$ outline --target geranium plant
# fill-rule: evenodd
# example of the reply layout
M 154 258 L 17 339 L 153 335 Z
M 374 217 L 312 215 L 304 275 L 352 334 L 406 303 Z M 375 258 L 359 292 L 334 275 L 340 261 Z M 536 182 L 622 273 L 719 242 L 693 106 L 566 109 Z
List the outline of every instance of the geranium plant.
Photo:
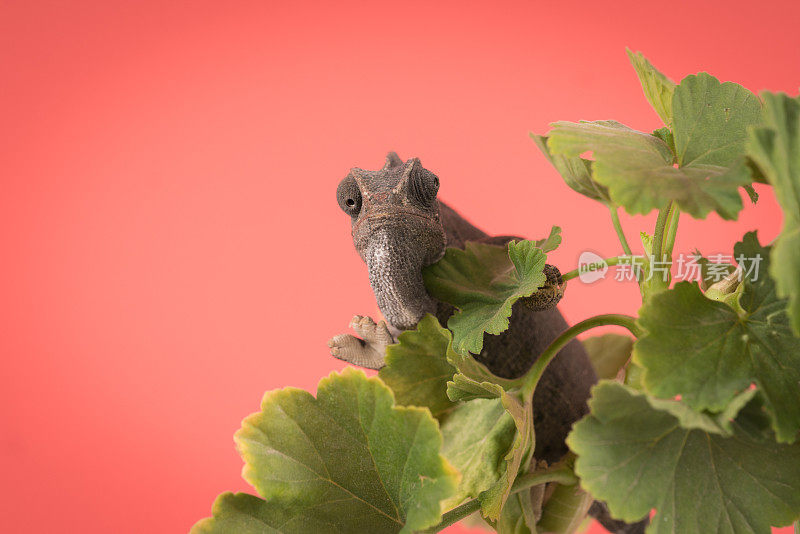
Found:
M 771 526 L 787 526 L 800 517 L 800 192 L 800 99 L 777 93 L 756 94 L 702 72 L 675 83 L 655 69 L 641 54 L 628 52 L 647 98 L 665 125 L 652 132 L 641 132 L 614 121 L 556 122 L 545 136 L 531 137 L 573 190 L 608 206 L 622 253 L 563 274 L 566 284 L 598 268 L 626 268 L 639 285 L 643 303 L 636 317 L 611 313 L 589 318 L 565 330 L 538 358 L 529 371 L 517 379 L 498 378 L 475 359 L 486 335 L 499 335 L 507 329 L 514 302 L 535 292 L 542 283 L 546 255 L 562 241 L 557 226 L 546 240 L 512 242 L 506 247 L 472 244 L 464 250 L 448 249 L 444 257 L 423 272 L 429 294 L 457 308 L 445 327 L 429 314 L 387 349 L 385 367 L 374 378 L 352 368 L 321 379 L 316 396 L 292 387 L 266 393 L 260 411 L 246 418 L 234 438 L 245 463 L 243 475 L 259 495 L 223 493 L 213 506 L 213 516 L 196 523 L 193 533 L 436 532 L 469 516 L 501 533 L 575 532 L 594 500 L 605 502 L 613 517 L 633 523 L 652 514 L 648 533 L 767 533 Z M 546 465 L 532 457 L 536 437 L 532 414 L 532 397 L 544 369 L 566 343 L 590 328 L 618 324 L 631 335 L 607 334 L 583 340 L 601 381 L 592 389 L 589 414 L 575 424 L 567 440 L 571 453 L 558 464 Z M 783 211 L 783 230 L 773 243 L 763 243 L 753 231 L 732 245 L 728 262 L 712 261 L 698 253 L 688 259 L 699 275 L 697 281 L 672 281 L 673 249 L 681 215 L 703 220 L 711 212 L 732 221 L 743 208 L 742 191 L 755 203 L 754 181 L 771 185 Z M 635 255 L 617 217 L 619 207 L 631 214 L 658 213 L 654 230 L 641 233 L 642 254 Z

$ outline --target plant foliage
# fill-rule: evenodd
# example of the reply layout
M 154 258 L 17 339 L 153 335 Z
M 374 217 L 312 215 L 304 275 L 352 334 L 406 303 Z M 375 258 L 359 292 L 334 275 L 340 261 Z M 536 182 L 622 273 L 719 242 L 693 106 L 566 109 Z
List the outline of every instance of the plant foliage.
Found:
M 324 532 L 334 528 L 339 532 L 411 532 L 435 524 L 441 515 L 439 502 L 451 496 L 457 487 L 459 475 L 440 454 L 442 438 L 436 422 L 425 408 L 395 406 L 391 391 L 378 379 L 368 378 L 360 371 L 348 369 L 340 373 L 334 373 L 320 382 L 316 398 L 302 390 L 290 388 L 269 392 L 264 397 L 261 411 L 246 418 L 234 439 L 245 462 L 243 477 L 257 489 L 263 501 L 241 496 L 224 496 L 216 503 L 214 517 L 198 524 L 196 532 L 231 532 L 231 524 L 260 522 L 265 532 Z
M 455 306 L 459 310 L 449 319 L 447 327 L 453 332 L 453 349 L 462 354 L 478 354 L 482 350 L 484 333 L 499 334 L 505 331 L 508 327 L 513 305 L 519 298 L 529 296 L 545 283 L 544 267 L 547 254 L 532 241 L 511 242 L 506 247 L 468 242 L 464 250 L 447 248 L 444 259 L 424 270 L 426 287 L 432 296 Z M 552 244 L 549 238 L 547 244 Z
M 260 412 L 247 417 L 234 438 L 244 461 L 243 475 L 259 495 L 222 493 L 213 505 L 212 515 L 193 526 L 194 534 L 228 533 L 435 532 L 478 512 L 482 522 L 501 534 L 574 533 L 595 499 L 603 501 L 614 518 L 634 523 L 654 513 L 648 533 L 768 533 L 771 526 L 784 526 L 800 519 L 800 164 L 800 100 L 780 93 L 763 93 L 760 98 L 738 84 L 720 81 L 704 71 L 673 82 L 639 53 L 627 52 L 646 98 L 665 125 L 649 133 L 610 120 L 554 123 L 547 134 L 530 136 L 571 189 L 608 207 L 623 253 L 607 261 L 614 266 L 633 254 L 617 215 L 619 206 L 632 214 L 658 213 L 655 228 L 640 229 L 643 260 L 630 263 L 643 299 L 638 317 L 606 315 L 589 318 L 568 329 L 541 354 L 527 374 L 515 379 L 499 378 L 472 356 L 482 352 L 485 336 L 505 333 L 516 301 L 532 295 L 544 285 L 546 255 L 561 244 L 560 227 L 539 241 L 511 241 L 507 246 L 467 243 L 464 250 L 447 249 L 442 259 L 422 272 L 428 293 L 457 309 L 444 326 L 429 314 L 386 350 L 385 366 L 374 379 L 352 369 L 323 378 L 315 396 L 291 387 L 266 393 Z M 606 333 L 583 340 L 600 382 L 593 388 L 587 415 L 575 424 L 567 440 L 571 453 L 551 467 L 533 457 L 536 441 L 532 400 L 540 375 L 562 345 L 586 330 L 601 325 L 621 325 L 634 336 Z M 725 261 L 692 253 L 700 272 L 698 282 L 652 279 L 659 263 L 670 264 L 681 213 L 701 220 L 713 212 L 725 219 L 736 219 L 743 208 L 742 193 L 757 201 L 754 181 L 772 187 L 783 212 L 783 228 L 774 243 L 762 244 L 753 231 L 745 234 Z M 568 286 L 581 272 L 577 270 L 562 274 Z
M 618 383 L 603 382 L 594 388 L 591 402 L 591 415 L 577 423 L 567 442 L 578 456 L 576 470 L 583 486 L 596 497 L 605 500 L 616 517 L 633 522 L 647 515 L 651 509 L 659 510 L 649 532 L 720 532 L 724 533 L 767 532 L 770 525 L 792 523 L 800 506 L 800 446 L 756 441 L 742 433 L 724 436 L 712 431 L 704 424 L 684 419 L 652 402 L 648 396 Z

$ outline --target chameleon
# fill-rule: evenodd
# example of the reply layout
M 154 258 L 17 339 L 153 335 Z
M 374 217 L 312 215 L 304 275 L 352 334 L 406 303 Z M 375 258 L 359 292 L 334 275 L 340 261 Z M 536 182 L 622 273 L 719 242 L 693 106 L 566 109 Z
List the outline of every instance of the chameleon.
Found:
M 382 168 L 375 172 L 353 167 L 336 188 L 339 207 L 351 218 L 351 233 L 356 250 L 367 266 L 370 284 L 384 319 L 377 322 L 367 316 L 356 315 L 349 325 L 357 335 L 339 334 L 327 342 L 332 355 L 351 364 L 372 369 L 383 368 L 386 346 L 395 343 L 400 332 L 414 328 L 425 314 L 434 314 L 443 326 L 455 310 L 451 305 L 434 299 L 426 291 L 422 274 L 423 268 L 438 261 L 448 247 L 464 248 L 467 241 L 505 246 L 509 241 L 522 239 L 511 235 L 490 236 L 469 222 L 438 197 L 440 179 L 415 157 L 403 162 L 395 152 L 389 152 Z M 576 338 L 563 347 L 546 369 L 535 391 L 533 401 L 533 421 L 536 432 L 535 459 L 553 464 L 568 452 L 565 439 L 573 424 L 588 412 L 587 400 L 597 377 L 582 344 Z M 546 284 L 531 297 L 520 299 L 513 305 L 508 330 L 500 335 L 485 335 L 483 349 L 475 358 L 497 375 L 506 378 L 520 377 L 552 341 L 569 326 L 556 307 L 565 288 L 557 268 L 549 264 L 545 266 Z M 590 512 L 611 531 L 619 534 L 641 532 L 637 527 L 612 520 L 604 505 L 598 501 Z

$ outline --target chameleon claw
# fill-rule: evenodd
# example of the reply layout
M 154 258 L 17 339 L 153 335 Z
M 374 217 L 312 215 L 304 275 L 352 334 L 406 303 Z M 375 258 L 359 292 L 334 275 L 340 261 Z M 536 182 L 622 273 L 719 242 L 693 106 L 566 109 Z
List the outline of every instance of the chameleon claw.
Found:
M 331 355 L 339 359 L 357 366 L 378 370 L 385 365 L 384 359 L 386 346 L 395 342 L 384 321 L 374 322 L 370 317 L 356 315 L 350 322 L 350 326 L 360 337 L 348 334 L 339 334 L 327 342 Z

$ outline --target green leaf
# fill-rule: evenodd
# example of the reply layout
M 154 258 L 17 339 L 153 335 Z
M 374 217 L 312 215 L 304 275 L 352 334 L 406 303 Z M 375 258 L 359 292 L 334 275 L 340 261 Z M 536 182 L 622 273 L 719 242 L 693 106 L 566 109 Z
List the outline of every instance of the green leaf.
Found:
M 643 248 L 647 256 L 652 255 L 652 243 L 653 239 L 652 235 L 651 235 L 644 231 L 640 231 L 640 240 Z
M 453 401 L 467 401 L 479 398 L 501 398 L 504 392 L 517 385 L 515 381 L 494 375 L 486 366 L 479 362 L 471 355 L 461 355 L 448 348 L 448 361 L 458 369 L 458 373 L 453 376 L 453 380 L 447 383 L 447 397 Z
M 226 492 L 218 496 L 214 503 L 212 510 L 213 516 L 201 520 L 192 527 L 190 534 L 275 534 L 279 533 L 292 534 L 301 534 L 312 531 L 323 532 L 330 528 L 329 524 L 314 517 L 308 517 L 298 518 L 279 505 L 268 503 L 258 497 L 244 493 L 235 493 Z
M 754 281 L 756 261 L 748 263 L 749 276 L 744 277 L 744 287 L 738 302 L 742 315 L 726 304 L 706 298 L 695 283 L 679 282 L 674 288 L 655 295 L 640 310 L 639 324 L 647 333 L 634 344 L 634 360 L 645 368 L 644 383 L 648 392 L 661 397 L 670 397 L 680 394 L 685 402 L 697 410 L 722 411 L 740 391 L 755 383 L 764 396 L 766 409 L 770 414 L 778 441 L 794 441 L 800 426 L 800 339 L 792 334 L 785 308 L 785 300 L 776 297 L 773 279 L 766 275 L 769 249 L 760 246 L 754 233 L 748 233 L 734 249 L 736 258 L 762 258 L 758 276 Z
M 478 387 L 483 389 L 490 393 L 490 398 L 500 398 L 502 390 L 507 390 L 517 385 L 515 380 L 499 377 L 495 375 L 483 364 L 478 361 L 472 356 L 468 354 L 459 354 L 454 351 L 451 344 L 448 348 L 447 356 L 448 362 L 458 370 L 457 374 L 453 378 L 454 382 L 462 384 L 469 383 L 475 385 L 469 387 Z M 452 400 L 456 400 L 450 395 L 451 382 L 448 382 L 448 394 Z
M 594 388 L 590 403 L 591 413 L 575 425 L 567 440 L 570 447 L 578 456 L 575 466 L 583 487 L 595 497 L 606 502 L 613 516 L 629 522 L 638 521 L 654 508 L 658 511 L 648 530 L 649 534 L 681 532 L 750 533 L 770 533 L 770 527 L 787 525 L 800 516 L 800 444 L 790 445 L 755 441 L 742 434 L 726 437 L 696 429 L 684 429 L 672 414 L 654 408 L 644 395 L 619 383 L 604 381 Z
M 528 489 L 514 494 L 509 497 L 502 509 L 499 517 L 494 526 L 495 531 L 499 534 L 537 534 L 536 525 L 531 498 L 531 491 Z
M 545 253 L 555 250 L 562 243 L 561 228 L 557 226 L 552 226 L 548 237 L 543 239 L 534 241 L 534 246 L 541 249 Z
M 732 82 L 721 83 L 714 77 L 706 73 L 686 76 L 675 90 L 673 102 L 675 147 L 678 163 L 681 167 L 690 166 L 700 168 L 707 166 L 718 166 L 727 167 L 742 160 L 743 166 L 745 144 L 747 137 L 747 128 L 758 123 L 761 117 L 761 103 L 755 95 L 741 86 Z
M 455 493 L 459 476 L 440 454 L 442 439 L 437 423 L 426 409 L 395 406 L 391 392 L 378 378 L 367 378 L 362 371 L 346 369 L 340 373 L 333 373 L 319 382 L 317 398 L 302 390 L 290 388 L 268 392 L 264 397 L 261 411 L 246 418 L 234 437 L 245 463 L 243 475 L 265 500 L 264 505 L 245 497 L 223 497 L 208 524 L 215 525 L 242 520 L 242 514 L 259 516 L 264 528 L 252 532 L 289 533 L 336 531 L 341 532 L 410 532 L 436 524 L 441 518 L 440 502 Z M 231 532 L 220 527 L 207 532 Z
M 671 130 L 667 127 L 663 127 L 655 130 L 652 133 L 652 135 L 662 140 L 668 147 L 673 154 L 675 154 L 674 136 Z
M 633 52 L 627 48 L 627 53 L 630 61 L 634 68 L 639 79 L 646 97 L 648 101 L 667 127 L 672 125 L 672 104 L 673 94 L 676 84 L 660 72 L 645 58 L 641 52 Z
M 731 264 L 722 262 L 712 262 L 703 256 L 699 250 L 692 252 L 696 262 L 700 267 L 700 273 L 701 277 L 700 286 L 704 291 L 714 284 L 720 281 L 735 270 L 735 266 Z
M 435 417 L 439 418 L 454 407 L 455 403 L 448 398 L 446 392 L 447 382 L 452 380 L 456 370 L 447 360 L 447 351 L 451 336 L 450 332 L 441 326 L 434 315 L 427 314 L 419 322 L 416 329 L 403 332 L 398 337 L 398 343 L 386 348 L 386 366 L 381 369 L 378 376 L 393 392 L 398 405 L 427 407 Z
M 484 333 L 499 334 L 507 330 L 513 305 L 519 298 L 531 295 L 544 285 L 546 278 L 543 272 L 546 256 L 535 242 L 525 240 L 518 243 L 511 241 L 507 247 L 468 242 L 464 250 L 448 248 L 440 261 L 422 270 L 427 290 L 435 298 L 453 305 L 459 309 L 448 321 L 448 327 L 453 333 L 453 347 L 456 352 L 479 354 L 483 346 Z
M 688 429 L 699 429 L 709 433 L 719 434 L 725 436 L 729 436 L 733 434 L 732 422 L 744 407 L 758 392 L 754 389 L 749 389 L 737 395 L 721 413 L 715 414 L 694 411 L 685 402 L 674 400 L 653 398 L 648 396 L 647 400 L 654 409 L 669 413 L 678 419 L 682 427 Z
M 523 403 L 514 395 L 501 392 L 500 399 L 504 408 L 513 418 L 517 431 L 511 447 L 505 456 L 505 469 L 498 480 L 488 489 L 480 494 L 481 511 L 483 516 L 490 520 L 496 521 L 510 494 L 511 488 L 520 470 L 528 467 L 534 447 L 531 397 L 527 398 Z
M 454 374 L 453 381 L 447 383 L 447 392 L 448 398 L 455 402 L 460 401 L 468 401 L 481 398 L 499 398 L 502 394 L 504 388 L 493 382 L 489 381 L 485 381 L 479 382 L 471 379 L 460 373 Z
M 748 153 L 746 160 L 746 164 L 751 172 L 752 178 L 754 183 L 768 184 L 769 182 L 759 166 L 755 162 L 749 152 L 753 149 L 749 146 L 747 147 Z M 751 139 L 753 135 L 752 130 L 756 128 L 750 128 L 750 132 Z M 748 145 L 753 142 L 749 140 Z
M 630 360 L 626 368 L 624 383 L 625 384 L 637 390 L 644 390 L 643 378 L 644 370 L 634 360 Z
M 455 352 L 452 347 L 452 334 L 449 329 L 442 328 L 434 317 L 425 316 L 416 331 L 408 331 L 400 335 L 400 344 L 387 347 L 387 365 L 379 374 L 400 396 L 399 404 L 424 405 L 443 418 L 457 402 L 481 398 L 500 398 L 503 391 L 515 386 L 516 381 L 496 376 L 484 365 L 469 354 L 463 355 Z M 444 363 L 439 357 L 444 346 Z M 436 355 L 427 360 L 430 354 Z
M 496 376 L 484 365 L 469 354 L 463 355 L 455 352 L 452 347 L 452 332 L 442 327 L 434 316 L 427 314 L 418 324 L 415 330 L 405 331 L 398 336 L 398 343 L 387 347 L 386 366 L 380 370 L 379 377 L 393 390 L 397 404 L 427 407 L 436 418 L 442 419 L 461 401 L 483 398 L 500 398 L 502 391 L 516 385 L 515 381 Z
M 606 334 L 598 336 L 591 337 L 582 341 L 584 347 L 594 368 L 598 378 L 614 379 L 630 358 L 633 344 L 633 339 L 627 336 L 616 334 Z
M 498 481 L 505 469 L 504 458 L 512 444 L 516 433 L 515 423 L 510 414 L 506 411 L 499 398 L 493 399 L 478 399 L 458 405 L 444 420 L 441 425 L 441 430 L 444 440 L 442 454 L 463 475 L 455 497 L 451 501 L 455 505 L 468 498 L 474 498 Z
M 778 295 L 789 298 L 789 312 L 794 332 L 800 336 L 800 98 L 791 98 L 786 95 L 765 92 L 763 96 L 765 101 L 764 126 L 751 129 L 748 150 L 749 154 L 772 186 L 783 211 L 784 217 L 783 227 L 772 252 L 770 274 L 776 280 Z
M 745 185 L 743 187 L 745 191 L 750 199 L 752 204 L 756 204 L 758 202 L 759 196 L 756 190 L 754 189 L 752 185 Z
M 576 156 L 553 155 L 547 147 L 547 137 L 531 133 L 530 136 L 548 160 L 560 174 L 567 185 L 575 191 L 589 198 L 608 204 L 610 200 L 607 188 L 594 181 L 592 177 L 592 162 Z
M 740 297 L 744 288 L 744 286 L 739 279 L 739 271 L 734 271 L 721 280 L 709 286 L 705 291 L 704 296 L 709 299 L 721 302 L 729 306 L 740 316 L 747 313 L 739 304 Z
M 589 509 L 594 499 L 578 485 L 569 485 L 557 484 L 545 506 L 541 519 L 537 525 L 538 529 L 549 534 L 571 534 L 575 532 L 584 520 Z
M 736 417 L 736 422 L 739 431 L 744 433 L 754 440 L 759 441 L 763 441 L 767 440 L 774 441 L 774 434 L 771 428 L 771 419 L 764 406 L 764 399 L 760 392 L 757 392 L 753 399 L 742 407 Z
M 730 434 L 734 432 L 733 423 L 735 420 L 741 427 L 741 421 L 740 414 L 750 405 L 755 403 L 763 407 L 762 395 L 756 388 L 751 388 L 739 394 L 734 398 L 722 412 L 713 415 L 714 419 L 724 431 L 722 434 Z
M 696 76 L 688 76 L 675 88 L 673 100 L 673 128 L 675 155 L 661 137 L 636 131 L 614 121 L 579 122 L 554 122 L 547 144 L 552 154 L 575 157 L 588 150 L 594 152 L 593 179 L 608 189 L 612 201 L 625 207 L 629 213 L 646 213 L 662 207 L 669 201 L 675 201 L 680 209 L 696 218 L 705 218 L 710 211 L 715 211 L 724 219 L 735 219 L 742 206 L 738 187 L 750 184 L 751 176 L 744 158 L 744 144 L 747 127 L 757 123 L 760 117 L 760 104 L 757 97 L 739 85 L 728 82 L 723 84 L 708 74 L 702 73 Z
M 750 183 L 749 170 L 741 163 L 729 168 L 707 164 L 688 165 L 678 168 L 672 166 L 673 155 L 669 147 L 660 139 L 649 134 L 636 131 L 614 121 L 579 122 L 553 122 L 548 145 L 553 153 L 575 156 L 587 151 L 594 152 L 593 179 L 607 187 L 612 201 L 623 206 L 630 214 L 645 213 L 660 208 L 672 199 L 680 209 L 696 218 L 703 218 L 711 211 L 717 211 L 723 218 L 734 219 L 742 205 L 737 187 Z

